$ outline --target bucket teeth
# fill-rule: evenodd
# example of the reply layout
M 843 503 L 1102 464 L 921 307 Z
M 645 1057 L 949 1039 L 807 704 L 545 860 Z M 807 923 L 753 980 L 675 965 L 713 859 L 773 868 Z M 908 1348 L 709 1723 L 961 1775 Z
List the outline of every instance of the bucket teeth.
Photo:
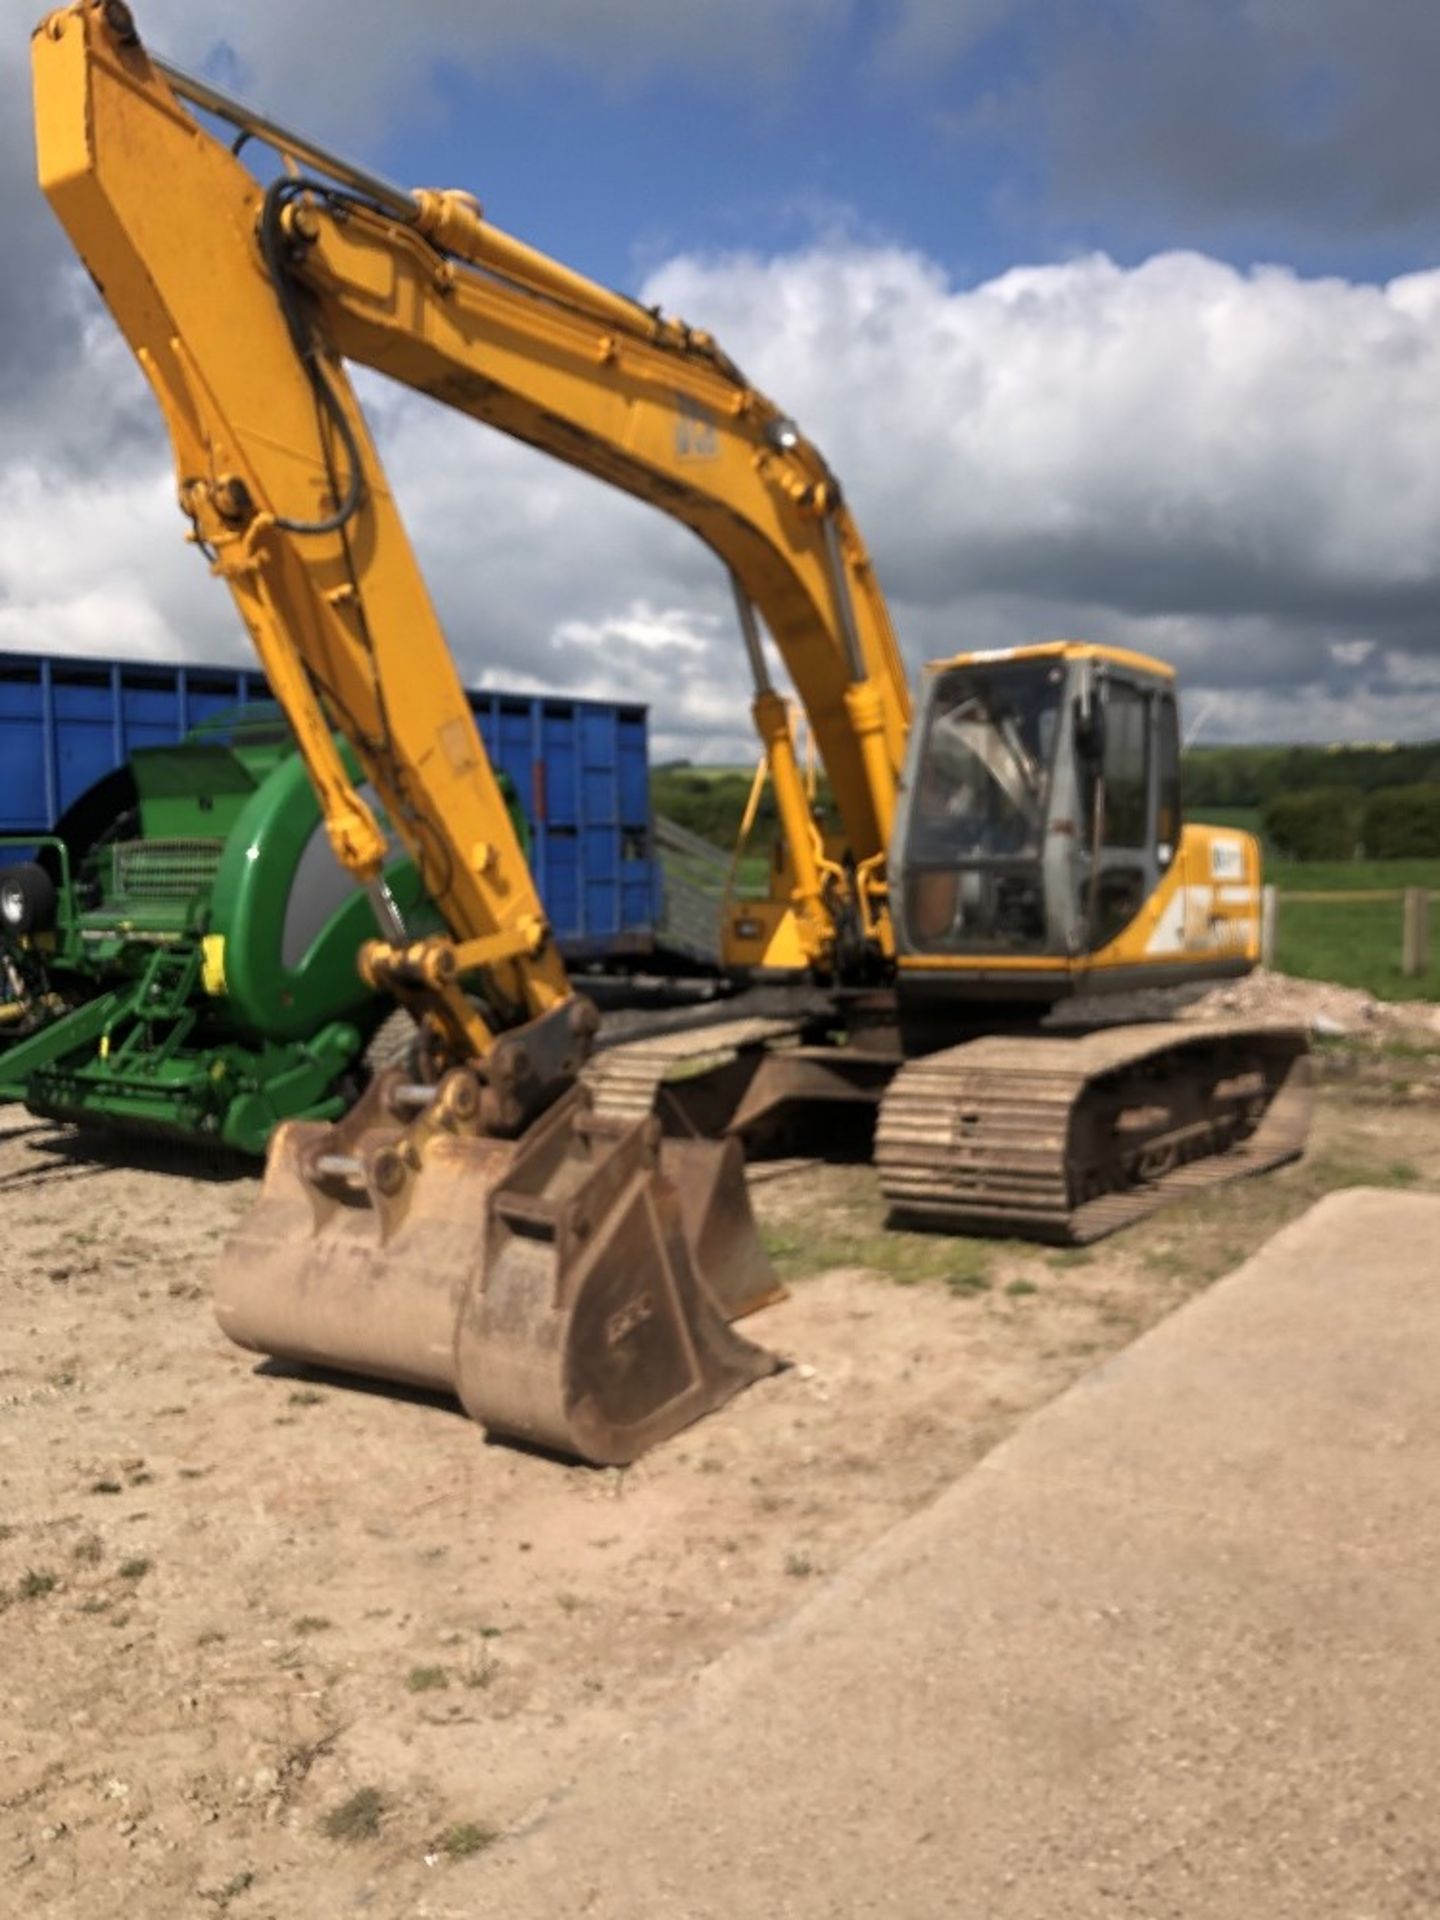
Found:
M 358 1107 L 334 1128 L 292 1123 L 275 1135 L 260 1197 L 230 1242 L 215 1293 L 219 1324 L 236 1343 L 271 1355 L 453 1393 L 488 1431 L 601 1464 L 625 1464 L 777 1367 L 775 1358 L 731 1330 L 729 1320 L 779 1295 L 749 1207 L 738 1148 L 696 1141 L 661 1155 L 653 1124 L 612 1121 L 593 1114 L 587 1093 L 575 1088 L 515 1142 L 478 1132 L 479 1105 L 453 1075 L 408 1127 L 394 1124 L 401 1073 L 379 1077 Z

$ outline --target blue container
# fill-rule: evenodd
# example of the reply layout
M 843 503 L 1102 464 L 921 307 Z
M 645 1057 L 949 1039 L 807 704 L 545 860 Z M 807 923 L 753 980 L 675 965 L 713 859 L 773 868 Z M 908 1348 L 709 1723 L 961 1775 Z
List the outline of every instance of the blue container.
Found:
M 473 690 L 469 696 L 488 754 L 513 781 L 532 828 L 532 865 L 561 949 L 573 960 L 633 956 L 652 950 L 660 911 L 661 875 L 653 847 L 648 784 L 648 716 L 645 707 L 575 699 Z M 254 671 L 0 652 L 0 832 L 47 833 L 64 810 L 136 748 L 174 744 L 192 727 L 221 711 L 271 699 L 264 677 Z

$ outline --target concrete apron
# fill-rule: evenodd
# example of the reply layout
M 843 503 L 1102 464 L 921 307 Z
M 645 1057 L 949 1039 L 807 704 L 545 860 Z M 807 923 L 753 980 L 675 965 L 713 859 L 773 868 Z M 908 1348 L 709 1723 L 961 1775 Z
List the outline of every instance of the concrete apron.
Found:
M 1385 1920 L 1440 1910 L 1440 1198 L 1355 1190 L 1329 1196 L 1240 1269 L 1045 1408 L 927 1510 L 892 1530 L 792 1616 L 704 1672 L 681 1708 L 593 1766 L 524 1829 L 449 1880 L 446 1912 L 619 1920 L 774 1920 L 775 1916 L 1145 1917 L 1149 1920 Z

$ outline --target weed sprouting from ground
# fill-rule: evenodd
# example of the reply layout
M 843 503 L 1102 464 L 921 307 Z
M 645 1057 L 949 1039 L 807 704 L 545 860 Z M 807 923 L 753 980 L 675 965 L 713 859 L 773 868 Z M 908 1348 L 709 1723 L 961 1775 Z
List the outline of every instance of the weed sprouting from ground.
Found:
M 499 1661 L 489 1654 L 482 1653 L 479 1658 L 471 1663 L 465 1670 L 462 1676 L 463 1684 L 468 1688 L 474 1690 L 488 1689 L 498 1676 L 501 1670 Z
M 468 1858 L 492 1846 L 499 1837 L 497 1830 L 483 1824 L 469 1821 L 452 1824 L 435 1840 L 432 1850 L 452 1859 Z
M 337 1842 L 352 1843 L 373 1839 L 378 1836 L 387 1804 L 385 1796 L 375 1787 L 367 1786 L 358 1789 L 322 1818 L 321 1830 L 325 1837 Z
M 406 1679 L 406 1687 L 413 1694 L 447 1689 L 449 1685 L 449 1672 L 443 1665 L 416 1665 L 409 1672 Z
M 48 1570 L 40 1570 L 30 1569 L 22 1576 L 17 1587 L 18 1598 L 25 1601 L 33 1601 L 47 1596 L 54 1592 L 59 1584 L 58 1575 Z
M 1051 1253 L 1047 1259 L 1047 1265 L 1056 1270 L 1063 1271 L 1076 1267 L 1092 1264 L 1097 1256 L 1091 1248 L 1082 1246 L 1061 1248 Z

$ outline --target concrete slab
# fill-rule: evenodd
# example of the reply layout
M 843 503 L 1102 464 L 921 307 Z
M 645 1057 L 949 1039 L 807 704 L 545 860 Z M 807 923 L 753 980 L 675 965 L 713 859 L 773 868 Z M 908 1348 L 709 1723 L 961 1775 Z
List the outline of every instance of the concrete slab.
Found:
M 1440 1913 L 1440 1198 L 1354 1190 L 1329 1197 L 1242 1268 L 1045 1409 L 933 1506 L 890 1534 L 784 1623 L 703 1673 L 682 1709 L 614 1754 L 519 1833 L 449 1881 L 454 1913 L 604 1920 L 820 1920 L 820 1916 L 1194 1920 L 1378 1920 Z

